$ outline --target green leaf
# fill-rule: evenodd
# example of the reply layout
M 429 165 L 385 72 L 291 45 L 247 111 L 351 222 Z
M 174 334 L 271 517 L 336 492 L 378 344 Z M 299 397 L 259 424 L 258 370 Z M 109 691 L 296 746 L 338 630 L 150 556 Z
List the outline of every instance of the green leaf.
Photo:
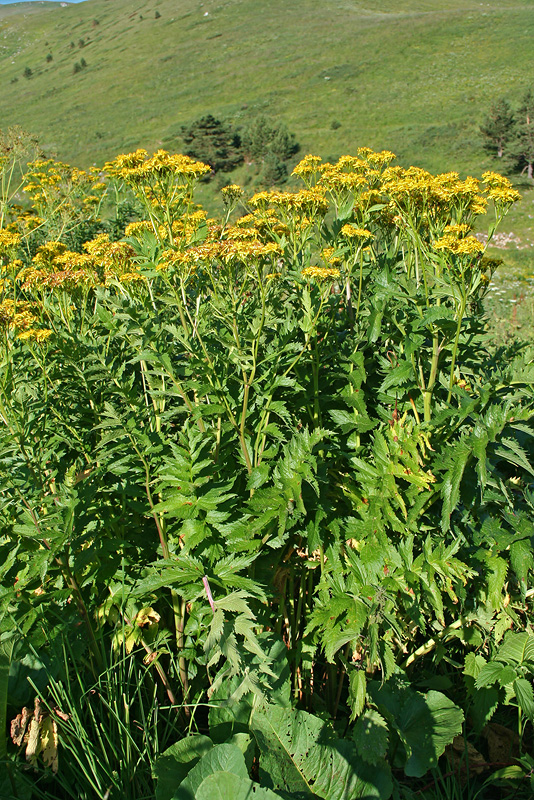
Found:
M 518 633 L 508 633 L 496 654 L 496 659 L 505 663 L 514 663 L 520 665 L 527 661 L 534 662 L 534 636 L 525 632 Z
M 364 708 L 367 688 L 367 684 L 365 671 L 355 669 L 350 672 L 349 685 L 349 700 L 351 708 L 351 714 L 350 719 L 352 721 L 360 715 Z
M 393 724 L 405 746 L 407 758 L 404 768 L 406 775 L 414 777 L 421 777 L 430 769 L 436 766 L 447 745 L 461 732 L 464 715 L 461 709 L 440 692 L 431 690 L 424 695 L 400 683 L 391 680 L 382 685 L 374 681 L 368 685 L 369 693 L 381 712 Z
M 501 672 L 498 679 L 500 686 L 506 686 L 513 682 L 518 676 L 516 670 L 510 666 L 505 666 Z
M 515 574 L 520 582 L 526 582 L 529 570 L 532 570 L 534 566 L 534 556 L 530 539 L 520 539 L 513 542 L 510 546 L 510 560 L 512 568 Z
M 532 721 L 534 720 L 534 692 L 531 684 L 526 678 L 518 678 L 514 681 L 513 686 L 519 706 L 527 717 Z
M 482 667 L 476 679 L 475 684 L 476 688 L 479 689 L 493 684 L 500 679 L 499 678 L 504 668 L 503 663 L 492 661 L 482 666 Z
M 489 687 L 480 689 L 476 691 L 471 709 L 471 716 L 473 720 L 476 732 L 480 732 L 493 715 L 499 704 L 499 690 L 495 687 Z
M 356 426 L 356 419 L 354 413 L 351 413 L 344 410 L 332 409 L 328 412 L 336 425 L 345 433 L 352 431 Z
M 413 366 L 411 362 L 406 361 L 403 363 L 397 364 L 388 374 L 385 378 L 380 387 L 380 392 L 385 392 L 392 387 L 400 386 L 407 382 L 413 375 Z
M 507 575 L 508 565 L 506 561 L 499 556 L 487 556 L 486 563 L 488 569 L 487 576 L 487 595 L 490 606 L 495 610 L 500 610 L 502 603 L 502 594 Z
M 255 784 L 250 780 L 246 780 L 230 772 L 222 771 L 217 771 L 205 778 L 198 788 L 193 800 L 279 800 L 281 796 L 270 789 Z
M 455 447 L 453 451 L 449 456 L 449 462 L 451 465 L 445 475 L 441 489 L 441 493 L 443 498 L 442 515 L 442 529 L 444 533 L 450 528 L 450 518 L 452 513 L 458 505 L 460 496 L 460 486 L 465 468 L 471 455 L 471 448 L 467 442 L 461 440 Z
M 268 479 L 270 475 L 270 469 L 268 463 L 264 462 L 253 468 L 248 478 L 246 490 L 256 489 L 263 485 Z
M 230 772 L 239 777 L 246 780 L 249 778 L 244 757 L 240 749 L 235 745 L 223 743 L 212 747 L 188 773 L 186 777 L 175 791 L 172 800 L 190 800 L 196 796 L 196 791 L 207 777 L 216 772 Z
M 366 762 L 375 765 L 381 760 L 385 758 L 387 752 L 389 739 L 388 727 L 386 722 L 382 716 L 375 710 L 371 709 L 357 719 L 352 734 L 358 752 Z
M 213 748 L 213 742 L 209 737 L 202 735 L 192 735 L 180 740 L 162 753 L 156 761 L 154 772 L 157 779 L 156 790 L 156 800 L 171 800 L 176 790 L 188 773 L 198 762 L 200 758 Z
M 383 760 L 378 768 L 366 764 L 358 753 L 353 742 L 337 738 L 333 730 L 323 721 L 307 712 L 267 705 L 257 710 L 251 718 L 251 729 L 260 750 L 260 778 L 263 784 L 269 782 L 272 788 L 304 798 L 320 797 L 326 800 L 350 800 L 380 798 L 384 800 L 390 795 L 392 788 L 389 766 Z
M 410 776 L 421 777 L 431 768 L 436 766 L 439 758 L 443 753 L 446 747 L 461 731 L 464 716 L 462 710 L 440 692 L 431 691 L 419 700 L 408 704 L 403 710 L 400 725 L 405 738 L 411 747 L 412 752 L 405 765 L 405 773 Z

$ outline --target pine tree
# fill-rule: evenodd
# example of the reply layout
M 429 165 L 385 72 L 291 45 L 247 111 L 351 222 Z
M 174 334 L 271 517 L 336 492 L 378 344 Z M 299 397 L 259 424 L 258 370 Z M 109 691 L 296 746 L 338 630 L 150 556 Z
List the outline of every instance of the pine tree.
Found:
M 257 116 L 242 131 L 243 148 L 249 160 L 256 161 L 264 161 L 268 154 L 273 154 L 282 162 L 287 161 L 300 149 L 294 134 L 290 133 L 284 124 L 271 121 L 266 116 Z
M 507 161 L 514 170 L 520 170 L 522 174 L 526 172 L 531 181 L 534 177 L 534 91 L 530 88 L 525 94 L 516 112 L 512 136 L 507 144 Z
M 235 168 L 243 159 L 239 135 L 226 124 L 220 120 L 215 118 L 210 114 L 195 121 L 188 126 L 183 126 L 181 132 L 184 143 L 188 146 L 185 150 L 185 154 L 210 165 L 215 172 L 228 172 Z
M 511 106 L 505 98 L 501 98 L 491 106 L 488 114 L 482 125 L 480 126 L 480 130 L 485 139 L 484 148 L 488 151 L 497 155 L 497 157 L 502 158 L 507 144 L 511 137 L 514 125 L 514 115 Z

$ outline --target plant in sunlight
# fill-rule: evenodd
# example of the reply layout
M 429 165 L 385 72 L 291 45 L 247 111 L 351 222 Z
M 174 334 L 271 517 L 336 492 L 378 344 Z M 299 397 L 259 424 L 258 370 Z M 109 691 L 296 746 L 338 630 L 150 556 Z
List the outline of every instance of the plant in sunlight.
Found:
M 392 166 L 393 154 L 364 148 L 332 165 L 307 155 L 294 170 L 304 189 L 259 192 L 248 200 L 235 184 L 224 188 L 224 219 L 212 220 L 194 201 L 194 186 L 210 167 L 183 156 L 139 150 L 108 162 L 104 179 L 52 164 L 31 165 L 27 181 L 34 204 L 0 232 L 2 270 L 0 400 L 2 639 L 11 643 L 11 673 L 32 678 L 10 695 L 10 713 L 33 705 L 35 693 L 58 731 L 59 772 L 52 774 L 42 753 L 34 756 L 35 781 L 15 751 L 5 760 L 13 780 L 20 775 L 43 796 L 68 796 L 60 759 L 64 749 L 81 798 L 108 791 L 108 797 L 211 798 L 216 783 L 221 797 L 387 798 L 437 768 L 446 747 L 463 731 L 474 737 L 494 715 L 518 713 L 521 736 L 533 720 L 527 655 L 515 660 L 509 684 L 493 685 L 507 667 L 503 654 L 517 636 L 528 636 L 532 578 L 534 352 L 518 345 L 492 353 L 487 346 L 482 302 L 495 269 L 473 227 L 489 212 L 488 242 L 518 195 L 506 179 L 488 172 L 481 181 Z M 98 213 L 101 196 L 121 196 L 124 186 L 134 195 L 144 217 L 130 222 L 118 242 L 102 230 L 75 247 L 63 236 L 80 218 Z M 123 700 L 142 734 L 125 732 L 114 698 L 117 675 L 125 673 L 132 698 Z M 99 720 L 112 748 L 78 745 Z M 26 219 L 44 219 L 42 240 L 27 248 Z

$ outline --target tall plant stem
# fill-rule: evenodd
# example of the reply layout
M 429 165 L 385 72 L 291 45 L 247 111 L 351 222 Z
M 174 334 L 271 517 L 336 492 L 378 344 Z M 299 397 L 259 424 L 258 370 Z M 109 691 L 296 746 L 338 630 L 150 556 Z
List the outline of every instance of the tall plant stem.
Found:
M 464 312 L 465 314 L 466 300 L 465 295 L 462 295 L 455 338 L 452 351 L 450 375 L 449 380 L 449 389 L 447 399 L 447 403 L 450 403 L 452 395 L 452 390 L 454 382 L 454 374 L 460 335 Z
M 360 309 L 362 293 L 363 277 L 363 251 L 360 252 L 359 267 L 359 272 L 358 293 L 356 313 L 356 321 L 358 318 Z
M 313 374 L 314 396 L 313 419 L 314 427 L 320 427 L 321 419 L 319 397 L 319 370 L 320 366 L 319 347 L 316 334 L 314 341 L 313 352 Z
M 249 378 L 244 385 L 244 392 L 241 416 L 239 430 L 239 439 L 241 448 L 245 461 L 247 470 L 249 474 L 252 472 L 252 463 L 245 438 L 245 430 L 246 416 L 248 405 L 250 386 Z
M 440 353 L 439 338 L 439 334 L 437 330 L 434 330 L 432 334 L 432 357 L 431 368 L 428 382 L 424 391 L 424 418 L 425 422 L 430 422 L 432 409 L 431 405 L 432 401 L 432 393 L 437 377 Z
M 187 665 L 184 656 L 180 654 L 184 648 L 184 630 L 185 624 L 186 604 L 184 599 L 180 599 L 175 590 L 171 590 L 171 594 L 175 623 L 177 648 L 179 652 L 179 670 L 183 691 L 183 696 L 184 710 L 187 717 L 190 717 L 191 713 L 188 702 L 189 689 L 187 671 Z
M 150 488 L 150 476 L 148 464 L 130 436 L 130 440 L 145 469 L 145 489 L 152 515 L 154 519 L 160 542 L 164 559 L 169 560 L 170 554 L 164 521 L 155 510 L 155 506 Z M 181 601 L 175 590 L 171 589 L 171 599 L 173 610 L 175 628 L 176 646 L 179 652 L 183 651 L 184 643 L 185 609 L 185 601 Z M 186 661 L 183 655 L 179 655 L 179 665 L 180 675 L 183 687 L 184 701 L 184 709 L 187 716 L 190 716 L 190 711 L 187 702 L 188 691 L 189 692 Z

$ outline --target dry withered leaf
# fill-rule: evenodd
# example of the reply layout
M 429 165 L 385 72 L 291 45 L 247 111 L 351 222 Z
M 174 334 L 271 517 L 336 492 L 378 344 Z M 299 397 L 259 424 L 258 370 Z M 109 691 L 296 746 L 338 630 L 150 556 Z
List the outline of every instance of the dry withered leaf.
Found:
M 488 742 L 488 752 L 489 760 L 493 763 L 503 763 L 508 762 L 513 759 L 519 758 L 519 739 L 518 734 L 506 727 L 497 723 L 489 722 L 481 732 Z
M 58 735 L 56 722 L 50 717 L 46 717 L 41 720 L 40 737 L 41 751 L 44 765 L 51 768 L 55 774 L 58 770 Z
M 459 777 L 462 784 L 467 780 L 468 774 L 480 774 L 489 768 L 482 754 L 469 742 L 465 742 L 463 735 L 459 735 L 454 738 L 452 743 L 446 747 L 445 752 L 452 769 Z
M 10 731 L 11 737 L 15 745 L 20 746 L 22 745 L 29 721 L 33 713 L 31 709 L 27 707 L 23 707 L 21 714 L 18 714 L 11 722 Z

